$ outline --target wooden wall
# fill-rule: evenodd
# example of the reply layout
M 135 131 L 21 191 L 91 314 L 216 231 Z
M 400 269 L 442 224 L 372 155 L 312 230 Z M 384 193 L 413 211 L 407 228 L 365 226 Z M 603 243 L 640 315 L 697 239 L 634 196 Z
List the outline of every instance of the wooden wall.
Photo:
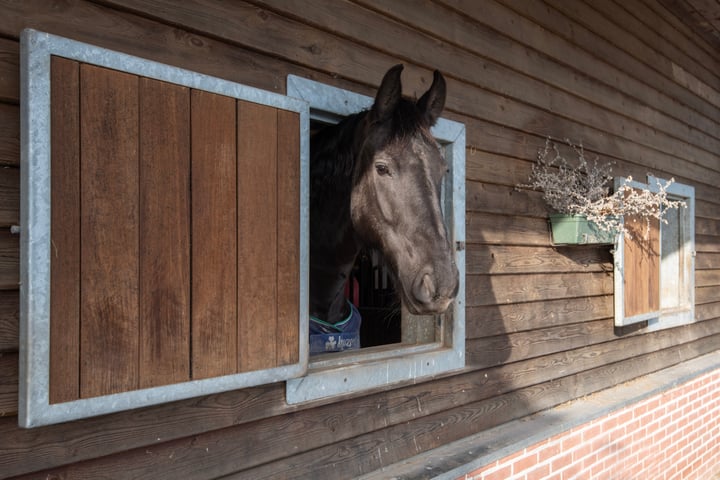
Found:
M 433 2 L 366 0 L 251 0 L 247 2 L 146 0 L 59 1 L 0 1 L 0 391 L 0 477 L 97 479 L 185 478 L 351 478 L 493 426 L 718 349 L 720 337 L 720 54 L 654 0 L 619 1 L 438 0 Z M 429 382 L 361 395 L 335 403 L 326 401 L 303 406 L 286 406 L 281 383 L 31 430 L 17 428 L 18 239 L 7 227 L 18 223 L 19 172 L 18 35 L 26 26 L 281 93 L 288 73 L 299 75 L 371 95 L 388 67 L 401 61 L 407 66 L 403 79 L 407 95 L 426 90 L 437 67 L 448 79 L 447 116 L 467 124 L 467 366 L 464 371 Z M 636 328 L 620 331 L 613 329 L 611 254 L 607 248 L 552 248 L 547 235 L 546 211 L 537 192 L 517 191 L 513 185 L 525 181 L 537 150 L 547 135 L 583 141 L 587 149 L 615 162 L 614 173 L 643 178 L 647 172 L 696 187 L 696 323 L 650 334 Z

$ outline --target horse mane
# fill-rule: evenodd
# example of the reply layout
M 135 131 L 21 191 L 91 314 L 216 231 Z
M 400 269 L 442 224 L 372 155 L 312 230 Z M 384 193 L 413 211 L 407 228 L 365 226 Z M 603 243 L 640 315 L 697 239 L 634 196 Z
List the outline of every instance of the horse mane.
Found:
M 313 187 L 331 184 L 330 180 L 351 180 L 358 152 L 361 147 L 361 143 L 357 137 L 357 128 L 366 117 L 372 113 L 369 109 L 346 117 L 338 124 L 326 126 L 313 135 L 312 142 L 311 177 L 318 180 L 318 184 Z M 393 140 L 403 142 L 419 131 L 426 137 L 432 139 L 430 128 L 424 116 L 419 111 L 415 102 L 402 98 L 393 113 L 386 137 L 381 139 L 381 143 Z

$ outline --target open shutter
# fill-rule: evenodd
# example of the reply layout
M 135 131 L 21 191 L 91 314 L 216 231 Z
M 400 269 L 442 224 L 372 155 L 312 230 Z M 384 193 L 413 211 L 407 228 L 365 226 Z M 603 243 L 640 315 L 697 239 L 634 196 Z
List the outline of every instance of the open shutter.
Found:
M 658 317 L 660 310 L 660 257 L 661 253 L 660 236 L 660 222 L 656 219 L 650 219 L 649 223 L 643 218 L 629 216 L 623 219 L 625 227 L 629 231 L 631 236 L 619 235 L 617 248 L 614 256 L 615 260 L 615 326 L 624 326 Z M 634 184 L 634 188 L 648 188 L 648 185 Z M 616 188 L 621 185 L 624 179 L 616 179 Z
M 24 261 L 23 342 L 27 347 L 21 421 L 26 427 L 301 376 L 307 367 L 305 246 L 307 145 L 300 132 L 307 119 L 307 106 L 303 102 L 36 32 L 24 33 L 24 51 L 49 96 L 28 99 L 28 117 L 43 115 L 50 119 L 45 136 L 29 133 L 23 168 L 27 175 L 23 244 L 29 256 L 47 260 L 41 265 Z M 40 185 L 48 170 L 50 199 L 41 198 L 47 190 Z M 36 297 L 44 296 L 48 306 L 37 309 Z M 23 94 L 39 91 L 30 84 Z M 38 81 L 27 74 L 27 83 Z

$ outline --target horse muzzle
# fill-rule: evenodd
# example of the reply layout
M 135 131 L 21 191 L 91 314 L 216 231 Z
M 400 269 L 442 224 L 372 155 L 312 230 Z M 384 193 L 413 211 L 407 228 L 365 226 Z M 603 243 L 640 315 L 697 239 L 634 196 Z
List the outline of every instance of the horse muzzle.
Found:
M 454 299 L 457 294 L 459 286 L 458 273 L 457 269 L 453 263 L 450 268 L 443 269 L 439 272 L 429 268 L 422 269 L 415 277 L 410 288 L 410 294 L 407 302 L 407 306 L 410 311 L 415 314 L 439 314 L 445 312 Z

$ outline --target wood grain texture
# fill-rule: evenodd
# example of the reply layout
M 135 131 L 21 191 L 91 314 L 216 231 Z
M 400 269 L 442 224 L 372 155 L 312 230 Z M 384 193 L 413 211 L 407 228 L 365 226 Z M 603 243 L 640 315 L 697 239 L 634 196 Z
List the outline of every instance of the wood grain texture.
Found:
M 49 392 L 50 404 L 78 399 L 80 395 L 80 299 L 81 213 L 80 149 L 80 63 L 53 56 L 51 63 L 51 171 L 51 218 L 50 335 L 50 367 Z
M 190 380 L 190 92 L 188 88 L 140 77 L 139 84 L 139 215 L 141 242 L 139 254 L 139 386 L 143 388 Z
M 18 368 L 18 354 L 15 352 L 8 352 L 6 353 L 0 353 L 0 417 L 17 415 L 17 404 L 19 379 Z
M 145 448 L 130 452 L 131 456 L 107 457 L 77 466 L 76 475 L 95 476 L 101 467 L 113 472 L 114 465 L 124 465 L 118 476 L 129 467 L 128 479 L 139 472 L 131 466 L 136 463 L 147 466 L 146 474 L 178 468 L 196 472 L 198 462 L 215 475 L 236 471 L 288 455 L 310 451 L 326 442 L 334 443 L 352 438 L 360 432 L 374 431 L 414 419 L 425 418 L 458 405 L 466 405 L 485 400 L 492 403 L 506 393 L 520 391 L 519 400 L 536 389 L 556 388 L 567 395 L 576 394 L 567 387 L 576 383 L 578 375 L 608 364 L 615 370 L 615 365 L 657 349 L 673 347 L 678 342 L 685 343 L 686 353 L 710 351 L 720 332 L 720 321 L 702 322 L 682 331 L 680 338 L 674 330 L 656 332 L 648 336 L 634 335 L 619 340 L 501 366 L 483 371 L 471 371 L 428 384 L 420 384 L 329 405 L 302 413 L 302 422 L 288 426 L 288 417 L 278 415 L 264 420 L 152 446 L 152 461 L 149 465 Z M 148 436 L 147 440 L 153 443 L 158 428 L 174 429 L 189 431 L 204 418 L 217 427 L 219 421 L 233 422 L 235 411 L 256 415 L 265 407 L 272 408 L 272 394 L 264 387 L 250 390 L 263 395 L 248 395 L 237 392 L 208 397 L 201 410 L 212 408 L 216 415 L 206 416 L 198 412 L 195 402 L 186 401 L 173 405 L 153 407 L 147 411 L 113 415 L 74 424 L 72 440 L 67 441 L 67 430 L 56 426 L 48 427 L 44 441 L 24 430 L 6 430 L 7 425 L 0 421 L 0 433 L 12 433 L 15 442 L 26 455 L 45 454 L 37 458 L 36 469 L 53 463 L 52 457 L 64 454 L 72 444 L 86 445 L 86 449 L 74 456 L 89 459 L 94 449 L 100 448 L 99 442 L 88 442 L 86 438 L 110 434 L 118 429 L 124 429 L 128 420 L 136 422 L 133 434 Z M 543 386 L 542 382 L 550 368 L 567 375 L 560 385 Z M 0 451 L 0 465 L 12 453 Z M 633 372 L 631 363 L 626 370 L 620 369 L 625 378 Z M 225 460 L 204 462 L 208 454 Z M 708 337 L 702 349 L 695 340 Z M 386 415 L 376 416 L 379 404 Z M 122 439 L 114 436 L 110 443 L 122 443 Z M 53 448 L 53 441 L 58 442 L 66 448 Z M 152 420 L 164 417 L 162 426 Z M 670 357 L 674 363 L 682 359 L 676 355 Z M 223 448 L 235 453 L 222 453 Z M 19 472 L 14 463 L 12 472 Z M 280 387 L 275 393 L 283 395 Z M 609 376 L 602 381 L 613 381 Z
M 89 65 L 81 65 L 81 156 L 82 198 L 81 229 L 83 241 L 81 256 L 81 397 L 85 398 L 135 389 L 138 385 L 138 267 L 139 241 L 138 170 L 138 77 Z
M 17 291 L 19 287 L 19 236 L 11 234 L 9 228 L 5 229 L 0 229 L 0 290 L 13 290 Z
M 20 97 L 19 76 L 17 73 L 19 69 L 19 46 L 18 42 L 7 39 L 0 39 L 0 101 L 4 102 L 13 103 L 18 102 Z
M 591 151 L 616 161 L 614 172 L 642 179 L 648 170 L 695 186 L 698 200 L 697 249 L 702 255 L 719 253 L 717 148 L 713 148 L 720 120 L 713 105 L 671 77 L 665 61 L 653 67 L 637 56 L 639 47 L 662 53 L 664 43 L 606 20 L 627 8 L 640 23 L 663 25 L 660 5 L 650 2 L 614 3 L 609 13 L 601 3 L 577 2 L 572 5 L 508 0 L 481 3 L 447 0 L 401 12 L 410 2 L 357 1 L 367 9 L 348 4 L 347 16 L 327 24 L 335 6 L 324 2 L 320 12 L 282 13 L 302 2 L 242 3 L 232 7 L 208 0 L 178 5 L 169 2 L 47 1 L 4 2 L 0 23 L 2 38 L 16 38 L 22 28 L 29 26 L 282 93 L 289 72 L 371 95 L 386 68 L 401 61 L 406 64 L 406 93 L 424 90 L 433 68 L 451 66 L 447 116 L 467 124 L 469 179 L 480 184 L 470 186 L 468 225 L 469 259 L 474 285 L 467 316 L 473 359 L 479 366 L 503 355 L 515 360 L 479 370 L 473 367 L 445 378 L 336 401 L 291 407 L 285 404 L 283 384 L 256 387 L 29 431 L 17 429 L 17 418 L 0 418 L 0 437 L 10 448 L 0 449 L 0 471 L 9 476 L 84 478 L 202 478 L 230 475 L 236 478 L 337 477 L 338 471 L 349 476 L 413 455 L 457 438 L 713 350 L 718 346 L 717 286 L 713 284 L 714 261 L 698 257 L 703 285 L 696 288 L 696 316 L 704 321 L 651 335 L 640 331 L 607 340 L 610 331 L 599 327 L 612 309 L 611 289 L 602 276 L 608 250 L 592 248 L 569 254 L 552 250 L 536 192 L 511 192 L 516 183 L 525 181 L 536 150 L 548 133 L 584 140 Z M 15 104 L 0 104 L 0 164 L 19 165 L 19 110 Z M 701 79 L 688 65 L 699 57 L 686 51 L 685 33 L 668 28 L 666 43 L 675 45 L 672 61 Z M 0 232 L 0 254 L 17 258 L 17 242 Z M 16 355 L 0 375 L 9 384 L 18 385 Z M 8 387 L 0 402 L 16 411 L 17 387 Z M 4 293 L 17 305 L 16 275 Z M 598 23 L 584 18 L 581 9 L 597 12 Z M 437 12 L 452 14 L 453 21 L 439 22 Z M 478 347 L 493 340 L 488 358 Z M 17 268 L 17 261 L 8 269 L 0 269 L 0 279 Z M 654 16 L 638 16 L 636 8 L 650 9 Z M 626 46 L 616 38 L 638 41 Z M 367 30 L 381 33 L 368 39 Z M 207 122 L 218 130 L 220 121 Z
M 582 101 L 578 105 L 575 99 L 564 92 L 554 95 L 548 92 L 546 85 L 533 83 L 533 79 L 509 74 L 495 76 L 496 82 L 487 90 L 449 81 L 447 108 L 463 110 L 463 105 L 473 105 L 473 115 L 541 136 L 548 135 L 547 125 L 553 125 L 553 134 L 559 137 L 581 138 L 588 135 L 587 128 L 578 125 L 590 125 L 600 131 L 611 133 L 614 137 L 602 147 L 614 149 L 623 144 L 622 150 L 617 150 L 612 155 L 622 158 L 639 158 L 641 154 L 630 153 L 636 149 L 651 149 L 658 163 L 660 157 L 668 155 L 667 163 L 669 170 L 682 157 L 699 176 L 692 176 L 699 180 L 717 176 L 712 167 L 716 159 L 704 149 L 696 149 L 690 144 L 684 145 L 685 150 L 678 149 L 678 140 L 652 134 L 653 142 L 647 142 L 653 125 L 636 126 L 626 125 L 626 109 L 622 109 L 619 116 L 613 112 L 603 111 L 603 115 L 597 115 L 597 105 Z M 150 15 L 168 15 L 173 21 L 201 31 L 210 31 L 230 41 L 256 46 L 282 58 L 298 60 L 308 67 L 314 64 L 315 56 L 312 52 L 320 52 L 331 61 L 347 58 L 348 52 L 352 52 L 353 61 L 344 63 L 342 68 L 331 63 L 332 68 L 365 83 L 377 81 L 366 77 L 368 71 L 383 71 L 393 63 L 393 58 L 387 58 L 386 50 L 395 51 L 403 45 L 396 42 L 378 50 L 367 50 L 357 43 L 346 42 L 333 35 L 309 29 L 303 23 L 263 10 L 260 15 L 255 7 L 229 9 L 213 2 L 201 1 L 186 2 L 182 9 L 174 8 L 171 14 L 167 0 L 156 0 L 151 3 L 134 1 L 128 5 L 137 11 Z M 404 82 L 406 90 L 419 92 L 425 88 L 431 77 L 431 69 L 424 69 Z M 477 69 L 462 67 L 462 73 L 457 73 L 458 78 L 465 78 L 468 83 L 486 86 L 485 78 L 469 78 Z M 470 12 L 474 9 L 486 16 L 485 9 L 464 1 L 460 8 Z M 515 100 L 527 97 L 528 92 L 542 92 L 533 98 L 533 107 Z M 307 45 L 297 43 L 293 38 L 312 38 L 316 40 Z M 474 58 L 456 65 L 472 65 L 480 60 Z M 565 112 L 570 120 L 546 112 Z M 495 67 L 492 63 L 484 63 L 482 73 Z M 507 21 L 518 21 L 518 16 L 507 15 Z M 440 57 L 435 55 L 433 65 L 435 69 Z M 602 136 L 593 136 L 595 141 L 603 141 Z M 688 149 L 692 150 L 692 158 L 687 157 Z M 307 17 L 311 12 L 303 12 L 303 17 Z M 415 47 L 413 52 L 424 51 Z M 529 80 L 531 84 L 519 85 Z
M 502 245 L 473 245 L 468 246 L 466 257 L 466 272 L 471 275 L 476 274 L 502 274 L 584 272 L 609 272 L 612 268 L 612 257 L 609 247 L 566 248 L 560 247 L 533 247 Z
M 612 294 L 613 290 L 613 280 L 611 274 L 601 273 L 564 273 L 560 274 L 513 275 L 472 275 L 466 277 L 466 284 L 467 306 L 472 307 L 477 306 L 507 304 L 534 301 Z
M 277 350 L 276 340 L 278 284 L 278 202 L 277 165 L 278 143 L 277 109 L 242 101 L 238 101 L 237 121 L 238 149 L 238 300 L 238 368 L 241 372 L 276 366 Z
M 5 352 L 14 352 L 18 351 L 19 345 L 19 292 L 16 290 L 0 290 L 0 353 Z
M 19 106 L 0 103 L 0 166 L 19 166 L 20 162 L 20 111 Z
M 191 98 L 192 108 L 192 284 L 192 378 L 204 378 L 235 373 L 237 369 L 237 180 L 236 153 L 236 103 L 234 99 L 193 89 Z
M 517 332 L 535 330 L 551 327 L 610 318 L 613 314 L 613 299 L 611 295 L 593 296 L 508 304 L 504 305 L 493 305 L 470 307 L 466 308 L 466 338 L 471 339 Z
M 625 219 L 625 226 L 631 234 L 632 238 L 625 237 L 624 242 L 623 262 L 624 316 L 629 317 L 641 314 L 658 311 L 660 307 L 660 230 L 659 221 L 651 219 L 649 225 L 642 218 L 630 217 Z
M 301 256 L 300 245 L 300 134 L 299 114 L 278 109 L 277 184 L 278 203 L 277 246 L 277 276 L 277 325 L 276 329 L 277 355 L 277 365 L 293 364 L 299 362 L 300 276 L 299 268 Z
M 12 167 L 0 167 L 0 228 L 19 224 L 20 204 L 20 176 L 19 169 Z

